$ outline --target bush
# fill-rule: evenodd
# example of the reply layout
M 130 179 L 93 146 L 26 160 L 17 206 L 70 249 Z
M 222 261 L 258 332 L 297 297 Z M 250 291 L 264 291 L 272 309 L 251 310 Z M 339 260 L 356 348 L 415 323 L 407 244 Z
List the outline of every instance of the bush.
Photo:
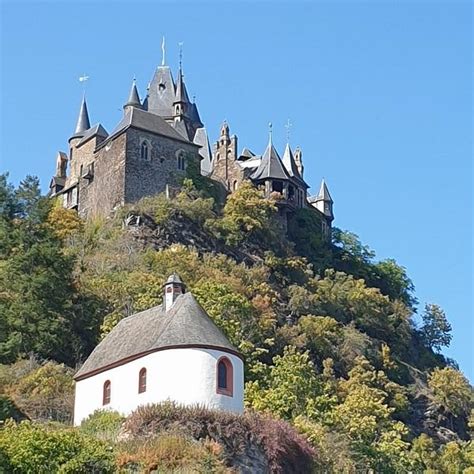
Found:
M 145 440 L 137 440 L 126 442 L 120 445 L 116 462 L 118 468 L 136 472 L 137 468 L 142 472 L 152 472 L 158 470 L 158 472 L 211 472 L 216 474 L 232 472 L 225 467 L 220 455 L 222 449 L 218 443 L 207 440 L 199 442 L 182 435 L 169 433 Z
M 119 432 L 125 418 L 116 411 L 104 410 L 96 410 L 87 418 L 81 423 L 80 428 L 81 432 L 93 436 L 98 439 L 105 441 L 116 441 Z
M 169 402 L 140 407 L 129 416 L 124 425 L 124 430 L 127 434 L 137 438 L 153 436 L 171 432 L 185 435 L 199 441 L 208 439 L 219 444 L 223 449 L 222 458 L 228 466 L 235 467 L 244 456 L 255 457 L 255 451 L 262 453 L 266 464 L 273 473 L 296 472 L 303 474 L 312 472 L 313 459 L 314 451 L 306 440 L 298 434 L 294 428 L 284 421 L 276 420 L 254 413 L 248 413 L 240 415 L 197 407 L 181 407 Z
M 104 443 L 91 437 L 87 436 L 72 428 L 53 428 L 47 425 L 34 424 L 25 420 L 18 425 L 9 419 L 0 431 L 0 463 L 11 466 L 11 472 L 52 473 L 83 473 L 98 472 L 106 474 L 115 472 L 113 451 Z

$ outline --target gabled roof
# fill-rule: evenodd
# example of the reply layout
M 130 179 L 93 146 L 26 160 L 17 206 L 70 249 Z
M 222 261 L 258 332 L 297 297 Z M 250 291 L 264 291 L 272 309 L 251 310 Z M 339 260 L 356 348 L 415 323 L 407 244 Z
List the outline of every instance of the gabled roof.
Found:
M 110 140 L 131 127 L 147 131 L 154 134 L 163 136 L 192 145 L 197 146 L 188 140 L 177 131 L 161 117 L 155 114 L 133 107 L 126 111 L 122 119 L 107 140 Z
M 148 94 L 147 106 L 147 110 L 155 114 L 165 117 L 173 117 L 173 105 L 175 101 L 175 86 L 171 71 L 169 66 L 159 66 L 156 70 L 151 82 Z
M 99 137 L 104 138 L 108 137 L 108 133 L 103 126 L 99 123 L 92 127 L 86 132 L 81 140 L 78 144 L 77 146 L 79 147 L 95 136 Z
M 238 160 L 244 161 L 245 160 L 253 158 L 255 155 L 252 151 L 247 148 L 244 148 L 238 158 Z
M 286 180 L 291 179 L 283 164 L 278 154 L 271 141 L 270 141 L 262 157 L 260 165 L 256 171 L 252 174 L 251 179 L 255 180 L 272 179 L 279 179 Z
M 126 362 L 156 351 L 182 347 L 192 347 L 213 348 L 241 356 L 219 328 L 213 322 L 190 292 L 178 296 L 171 308 L 166 312 L 161 305 L 133 315 L 121 320 L 94 350 L 74 377 L 78 379 L 82 379 Z

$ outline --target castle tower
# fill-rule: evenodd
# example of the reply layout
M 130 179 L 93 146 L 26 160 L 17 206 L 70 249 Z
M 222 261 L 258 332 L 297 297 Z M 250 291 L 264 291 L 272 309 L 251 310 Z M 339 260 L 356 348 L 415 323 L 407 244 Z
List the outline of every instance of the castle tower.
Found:
M 241 180 L 241 176 L 236 174 L 235 162 L 237 155 L 237 137 L 234 135 L 230 138 L 229 127 L 226 121 L 224 121 L 221 127 L 219 140 L 214 145 L 213 167 L 212 176 L 223 184 L 228 191 L 232 191 L 236 189 Z
M 313 205 L 322 213 L 323 213 L 330 222 L 334 221 L 333 206 L 333 201 L 326 184 L 324 178 L 321 183 L 320 189 L 318 195 L 315 200 Z
M 69 139 L 69 157 L 71 177 L 77 178 L 79 173 L 76 156 L 76 148 L 79 143 L 85 135 L 90 128 L 90 122 L 88 110 L 85 95 L 84 95 L 82 100 L 78 117 L 74 133 Z
M 184 294 L 186 291 L 185 285 L 177 274 L 173 273 L 173 274 L 169 276 L 166 282 L 163 286 L 164 292 L 163 298 L 165 311 L 169 311 L 180 294 Z
M 142 108 L 141 103 L 136 85 L 136 81 L 134 78 L 132 84 L 131 88 L 127 102 L 123 105 L 124 113 L 125 113 L 133 107 Z

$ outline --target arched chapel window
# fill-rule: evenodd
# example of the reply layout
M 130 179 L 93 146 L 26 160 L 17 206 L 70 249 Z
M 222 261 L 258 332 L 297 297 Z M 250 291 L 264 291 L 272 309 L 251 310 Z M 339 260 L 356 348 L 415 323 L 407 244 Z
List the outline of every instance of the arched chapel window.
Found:
M 233 367 L 231 361 L 226 357 L 222 357 L 218 360 L 217 367 L 217 393 L 226 395 L 231 396 L 233 395 Z
M 110 403 L 111 399 L 111 383 L 108 379 L 104 384 L 103 387 L 103 405 L 106 405 Z
M 185 170 L 185 159 L 184 154 L 185 153 L 181 152 L 177 155 L 177 166 L 178 170 L 183 171 Z
M 139 373 L 139 378 L 138 393 L 142 393 L 146 392 L 147 375 L 147 371 L 146 368 L 142 368 Z
M 140 152 L 140 157 L 142 160 L 149 161 L 149 148 L 147 142 L 143 141 L 145 142 L 142 142 Z

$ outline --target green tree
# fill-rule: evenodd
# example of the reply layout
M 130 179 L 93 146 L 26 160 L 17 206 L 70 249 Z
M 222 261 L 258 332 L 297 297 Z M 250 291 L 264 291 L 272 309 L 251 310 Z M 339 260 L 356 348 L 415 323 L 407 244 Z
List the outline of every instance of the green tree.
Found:
M 467 415 L 470 411 L 472 407 L 473 393 L 472 387 L 462 373 L 455 369 L 450 367 L 443 368 L 435 368 L 428 378 L 428 387 L 432 390 L 433 396 L 436 402 L 450 413 L 455 416 Z
M 308 352 L 300 353 L 293 346 L 289 346 L 284 349 L 283 355 L 278 355 L 273 358 L 273 365 L 269 366 L 262 364 L 254 369 L 258 371 L 259 376 L 256 381 L 251 381 L 246 384 L 246 404 L 256 410 L 269 412 L 281 418 L 288 419 L 308 413 L 314 405 L 314 399 L 321 393 L 321 386 L 316 374 Z
M 223 210 L 223 217 L 219 220 L 215 222 L 214 227 L 218 232 L 222 234 L 228 244 L 234 245 L 263 236 L 270 237 L 270 242 L 277 242 L 275 229 L 276 225 L 275 217 L 277 210 L 275 202 L 264 197 L 264 192 L 254 186 L 249 182 L 245 180 L 236 191 L 229 196 Z
M 427 304 L 422 316 L 423 324 L 421 331 L 422 338 L 428 347 L 434 348 L 439 351 L 442 346 L 449 346 L 452 338 L 451 332 L 452 328 L 448 321 L 444 312 L 438 305 L 432 304 Z

